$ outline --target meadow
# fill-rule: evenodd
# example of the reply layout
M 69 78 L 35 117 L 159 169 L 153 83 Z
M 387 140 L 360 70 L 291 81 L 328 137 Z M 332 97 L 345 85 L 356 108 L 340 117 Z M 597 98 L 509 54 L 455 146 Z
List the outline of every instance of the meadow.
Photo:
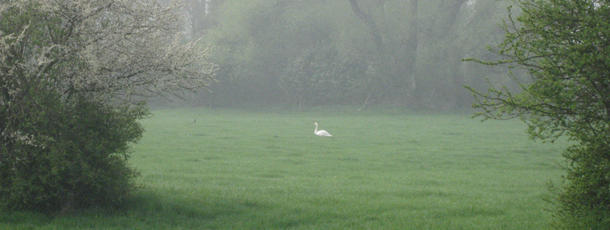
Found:
M 545 144 L 531 141 L 525 133 L 525 126 L 519 121 L 480 121 L 467 114 L 429 114 L 318 112 L 283 112 L 279 113 L 194 109 L 153 110 L 153 116 L 141 122 L 147 130 L 140 142 L 134 145 L 130 164 L 141 173 L 137 181 L 140 187 L 122 210 L 92 209 L 72 214 L 52 217 L 28 212 L 0 213 L 0 229 L 520 229 L 549 229 L 551 220 L 550 205 L 543 199 L 550 195 L 547 186 L 548 181 L 559 182 L 562 172 L 561 152 L 566 143 Z M 314 120 L 335 136 L 329 138 L 314 136 Z

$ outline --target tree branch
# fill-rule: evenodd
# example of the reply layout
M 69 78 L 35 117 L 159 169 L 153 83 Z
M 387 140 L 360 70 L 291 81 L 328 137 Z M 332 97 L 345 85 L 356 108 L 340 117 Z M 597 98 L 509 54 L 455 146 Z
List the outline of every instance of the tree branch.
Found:
M 357 1 L 358 0 L 348 0 L 350 3 L 352 10 L 358 19 L 359 18 L 369 29 L 369 31 L 378 50 L 381 51 L 383 46 L 383 42 L 379 30 L 377 26 L 370 16 L 364 13 L 361 9 Z

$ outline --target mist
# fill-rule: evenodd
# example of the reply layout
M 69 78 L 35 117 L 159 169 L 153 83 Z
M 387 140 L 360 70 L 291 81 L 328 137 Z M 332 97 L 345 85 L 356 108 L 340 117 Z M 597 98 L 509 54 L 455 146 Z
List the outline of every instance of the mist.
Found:
M 608 114 L 606 57 L 608 24 L 609 7 L 600 0 L 580 1 L 398 0 L 68 0 L 43 1 L 13 0 L 0 2 L 0 221 L 0 229 L 33 228 L 80 229 L 84 226 L 101 229 L 546 229 L 574 213 L 580 215 L 592 207 L 600 207 L 606 221 L 607 187 Z M 609 223 L 595 219 L 598 212 L 592 208 L 594 226 Z M 566 181 L 576 178 L 576 187 L 563 187 Z
M 504 33 L 500 26 L 507 13 L 507 3 L 499 1 L 455 0 L 414 1 L 383 0 L 373 1 L 283 0 L 279 1 L 259 0 L 191 0 L 186 2 L 185 29 L 191 39 L 201 39 L 203 45 L 208 48 L 210 61 L 217 65 L 216 80 L 203 90 L 167 104 L 174 104 L 181 101 L 191 105 L 212 107 L 247 108 L 287 108 L 301 110 L 312 108 L 345 106 L 358 110 L 383 107 L 403 109 L 446 111 L 470 109 L 473 100 L 465 85 L 482 91 L 492 84 L 515 85 L 502 68 L 492 68 L 475 63 L 461 61 L 465 58 L 495 58 L 487 48 L 501 41 Z

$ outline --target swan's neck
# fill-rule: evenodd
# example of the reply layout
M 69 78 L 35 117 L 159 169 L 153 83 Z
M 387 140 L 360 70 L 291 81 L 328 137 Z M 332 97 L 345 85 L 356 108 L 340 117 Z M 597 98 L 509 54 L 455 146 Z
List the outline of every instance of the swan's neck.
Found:
M 318 125 L 317 124 L 313 124 L 315 125 L 314 133 L 317 133 L 318 127 Z

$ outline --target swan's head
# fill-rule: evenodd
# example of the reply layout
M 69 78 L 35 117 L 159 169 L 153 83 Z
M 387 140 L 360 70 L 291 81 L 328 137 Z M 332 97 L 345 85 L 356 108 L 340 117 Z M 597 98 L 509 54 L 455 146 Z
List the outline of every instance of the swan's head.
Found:
M 318 123 L 317 121 L 316 121 L 314 121 L 314 125 L 316 125 L 317 127 Z

